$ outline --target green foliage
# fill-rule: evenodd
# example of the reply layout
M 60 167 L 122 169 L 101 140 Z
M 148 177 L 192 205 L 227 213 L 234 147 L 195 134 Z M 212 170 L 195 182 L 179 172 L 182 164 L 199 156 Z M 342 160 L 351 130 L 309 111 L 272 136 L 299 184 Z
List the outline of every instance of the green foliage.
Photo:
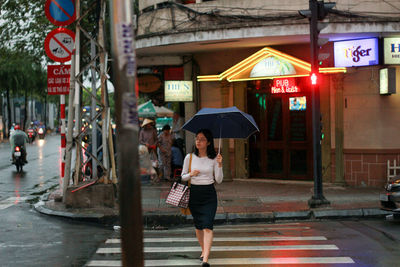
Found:
M 6 49 L 0 49 L 0 91 L 10 90 L 12 95 L 23 95 L 26 89 L 31 92 L 36 96 L 44 97 L 46 94 L 46 74 L 39 62 L 35 62 L 35 58 L 28 54 L 13 51 Z

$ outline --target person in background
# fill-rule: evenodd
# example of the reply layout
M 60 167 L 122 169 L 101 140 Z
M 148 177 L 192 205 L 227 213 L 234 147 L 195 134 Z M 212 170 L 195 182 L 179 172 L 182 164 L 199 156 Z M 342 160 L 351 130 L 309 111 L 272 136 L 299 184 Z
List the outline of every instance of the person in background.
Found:
M 14 151 L 16 146 L 19 146 L 21 149 L 23 159 L 25 163 L 28 163 L 26 157 L 27 156 L 26 149 L 26 144 L 28 141 L 28 137 L 26 133 L 19 128 L 21 127 L 17 124 L 14 128 L 14 131 L 10 137 L 11 150 L 13 162 L 14 160 Z
M 157 142 L 158 144 L 157 135 L 157 131 L 154 126 L 154 121 L 146 118 L 143 122 L 142 124 L 142 128 L 139 134 L 139 144 L 145 145 L 148 149 L 150 154 L 152 150 L 156 150 Z
M 173 138 L 170 131 L 171 127 L 168 125 L 164 125 L 162 129 L 162 131 L 158 137 L 158 144 L 160 151 L 160 156 L 161 164 L 160 168 L 162 171 L 163 176 L 164 180 L 168 180 L 169 181 L 171 177 L 171 149 L 173 141 Z
M 158 143 L 157 132 L 156 128 L 154 126 L 154 121 L 146 118 L 143 122 L 142 124 L 142 128 L 139 134 L 139 144 L 145 145 L 147 147 L 153 167 L 157 169 L 158 169 L 157 147 Z
M 189 207 L 192 215 L 196 231 L 196 236 L 201 247 L 202 252 L 200 256 L 200 261 L 202 261 L 202 266 L 211 266 L 208 262 L 209 257 L 213 240 L 213 224 L 217 208 L 217 194 L 214 186 L 214 182 L 221 183 L 223 179 L 222 162 L 222 157 L 219 153 L 217 156 L 214 146 L 213 137 L 211 131 L 207 129 L 202 129 L 197 132 L 195 142 L 195 148 L 194 153 L 185 156 L 182 172 L 182 181 L 186 181 L 191 180 Z M 191 159 L 191 170 L 189 173 L 189 167 Z
M 180 116 L 178 112 L 174 112 L 173 117 L 172 127 L 172 131 L 173 137 L 177 142 L 178 147 L 180 148 L 182 153 L 183 153 L 184 141 L 183 136 L 183 132 L 182 127 L 184 123 L 184 121 L 182 117 Z
M 171 149 L 171 157 L 172 175 L 175 175 L 175 170 L 180 169 L 182 169 L 183 161 L 183 155 L 179 147 L 178 147 L 176 139 L 174 139 Z

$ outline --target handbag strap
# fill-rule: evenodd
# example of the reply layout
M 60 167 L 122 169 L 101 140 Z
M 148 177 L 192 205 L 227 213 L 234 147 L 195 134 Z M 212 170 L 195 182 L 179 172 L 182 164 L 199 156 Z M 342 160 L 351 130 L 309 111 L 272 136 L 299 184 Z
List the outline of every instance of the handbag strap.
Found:
M 188 171 L 190 175 L 191 169 L 192 157 L 192 153 L 190 153 L 190 158 Z M 190 188 L 191 181 L 190 183 L 191 179 L 189 179 L 188 181 L 188 185 Z

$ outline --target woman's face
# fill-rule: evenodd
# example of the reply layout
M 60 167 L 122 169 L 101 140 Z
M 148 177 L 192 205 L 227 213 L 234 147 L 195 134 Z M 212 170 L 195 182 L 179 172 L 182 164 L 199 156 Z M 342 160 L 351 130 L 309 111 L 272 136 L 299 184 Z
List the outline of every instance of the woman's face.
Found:
M 207 140 L 207 139 L 203 133 L 199 133 L 199 135 L 198 133 L 195 140 L 196 148 L 200 150 L 202 149 L 206 149 L 209 143 Z

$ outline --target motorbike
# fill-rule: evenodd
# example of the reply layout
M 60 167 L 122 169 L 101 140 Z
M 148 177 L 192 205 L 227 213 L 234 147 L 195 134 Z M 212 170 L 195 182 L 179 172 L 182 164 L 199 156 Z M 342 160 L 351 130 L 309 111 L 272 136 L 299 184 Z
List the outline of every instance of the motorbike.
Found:
M 387 211 L 392 212 L 392 214 L 386 216 L 387 221 L 388 220 L 395 220 L 400 219 L 400 175 L 390 179 L 385 186 L 385 192 L 380 194 L 380 197 L 381 209 Z
M 33 142 L 35 138 L 35 134 L 33 129 L 28 129 L 28 137 L 29 143 L 32 143 Z
M 45 135 L 45 133 L 44 128 L 39 128 L 38 130 L 38 134 L 40 139 L 44 139 Z
M 17 166 L 16 167 L 17 172 L 21 172 L 23 171 L 23 167 L 25 163 L 23 156 L 23 152 L 24 152 L 22 147 L 18 146 L 16 146 L 13 153 L 13 164 Z

